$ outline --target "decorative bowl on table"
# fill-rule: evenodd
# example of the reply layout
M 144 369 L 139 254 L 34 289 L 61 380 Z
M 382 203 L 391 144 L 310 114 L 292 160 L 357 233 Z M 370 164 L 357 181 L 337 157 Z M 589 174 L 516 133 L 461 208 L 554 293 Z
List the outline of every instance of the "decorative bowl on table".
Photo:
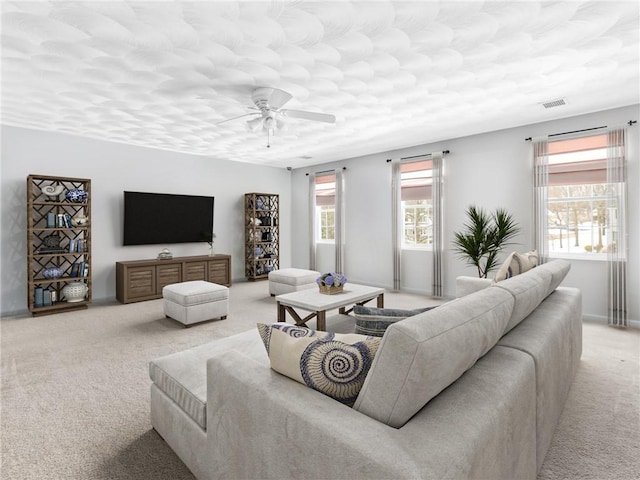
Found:
M 347 277 L 340 273 L 334 272 L 332 273 L 325 273 L 320 276 L 316 279 L 316 283 L 318 284 L 320 293 L 325 294 L 335 294 L 343 292 L 343 287 L 347 282 Z

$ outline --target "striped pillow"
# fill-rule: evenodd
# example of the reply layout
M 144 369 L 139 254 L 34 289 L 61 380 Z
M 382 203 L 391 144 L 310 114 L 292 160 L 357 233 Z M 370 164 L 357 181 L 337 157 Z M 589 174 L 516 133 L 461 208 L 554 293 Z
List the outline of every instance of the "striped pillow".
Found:
M 498 282 L 526 272 L 538 265 L 538 252 L 534 250 L 523 254 L 516 252 L 512 252 L 505 260 L 498 270 L 495 277 L 495 282 Z
M 389 325 L 396 322 L 415 315 L 429 310 L 436 307 L 428 307 L 420 309 L 410 310 L 378 308 L 354 305 L 355 327 L 355 332 L 359 334 L 380 337 L 382 337 Z

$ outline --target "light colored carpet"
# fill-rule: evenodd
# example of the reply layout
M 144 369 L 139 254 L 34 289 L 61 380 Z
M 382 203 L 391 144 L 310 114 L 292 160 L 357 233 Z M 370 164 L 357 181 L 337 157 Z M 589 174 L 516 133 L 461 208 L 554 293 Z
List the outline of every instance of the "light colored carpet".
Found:
M 1 478 L 6 480 L 55 479 L 194 479 L 192 475 L 151 427 L 149 420 L 149 381 L 147 365 L 151 359 L 253 328 L 258 321 L 275 321 L 275 300 L 268 296 L 266 282 L 242 282 L 232 286 L 229 318 L 187 328 L 163 316 L 161 300 L 125 305 L 115 304 L 95 305 L 84 311 L 40 317 L 3 318 L 0 323 L 2 368 L 1 415 Z M 639 382 L 640 332 L 615 330 L 602 325 L 585 324 L 583 360 L 539 479 L 616 479 L 637 478 L 640 468 L 640 427 Z M 386 306 L 412 308 L 435 304 L 432 300 L 417 295 L 386 293 Z M 328 329 L 343 330 L 346 325 L 329 318 Z

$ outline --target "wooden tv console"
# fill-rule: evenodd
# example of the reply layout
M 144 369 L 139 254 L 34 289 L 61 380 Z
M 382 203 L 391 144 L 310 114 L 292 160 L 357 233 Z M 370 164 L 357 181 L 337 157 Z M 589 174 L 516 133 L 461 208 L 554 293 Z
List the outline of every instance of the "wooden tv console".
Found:
M 116 262 L 116 299 L 122 303 L 129 303 L 162 298 L 162 289 L 165 285 L 194 280 L 203 280 L 222 285 L 231 286 L 231 255 L 217 254 L 212 256 L 198 256 L 178 257 L 167 260 L 144 260 Z

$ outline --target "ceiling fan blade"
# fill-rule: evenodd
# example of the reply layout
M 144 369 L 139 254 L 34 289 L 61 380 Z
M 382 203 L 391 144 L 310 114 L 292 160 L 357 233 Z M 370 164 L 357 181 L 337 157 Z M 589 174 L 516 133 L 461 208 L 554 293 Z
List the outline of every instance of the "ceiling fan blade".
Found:
M 254 104 L 261 102 L 266 102 L 269 108 L 278 110 L 292 98 L 291 94 L 283 90 L 270 87 L 257 87 L 252 94 L 252 100 Z
M 335 123 L 336 119 L 335 115 L 322 113 L 304 111 L 298 110 L 284 109 L 279 112 L 288 117 L 297 118 L 328 123 Z
M 260 115 L 260 112 L 252 112 L 254 113 L 249 113 L 234 117 L 230 118 L 217 122 L 216 121 L 216 125 L 222 124 L 236 119 L 248 116 L 256 115 Z
M 280 89 L 274 88 L 268 100 L 269 106 L 274 109 L 278 110 L 288 102 L 293 96 L 289 93 Z

